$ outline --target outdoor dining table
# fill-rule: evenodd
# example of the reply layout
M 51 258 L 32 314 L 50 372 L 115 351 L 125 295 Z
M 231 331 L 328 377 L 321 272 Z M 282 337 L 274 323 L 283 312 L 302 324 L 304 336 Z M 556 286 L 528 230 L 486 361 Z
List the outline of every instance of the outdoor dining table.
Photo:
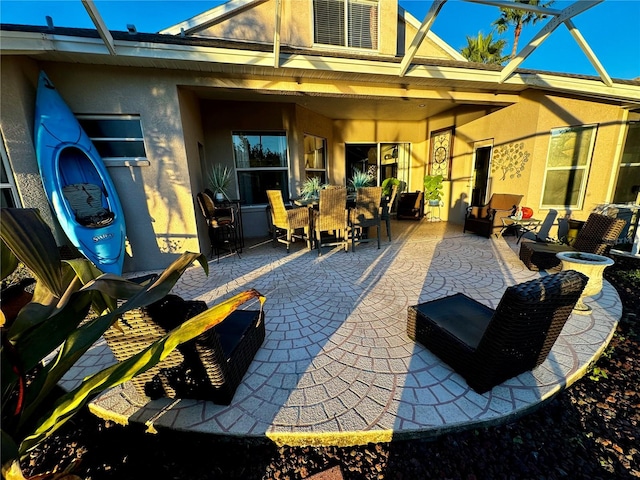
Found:
M 510 227 L 514 228 L 517 240 L 515 244 L 519 243 L 525 233 L 530 232 L 536 234 L 542 223 L 542 220 L 534 218 L 527 218 L 517 219 L 515 216 L 501 217 L 503 226 L 499 233 L 501 235 Z

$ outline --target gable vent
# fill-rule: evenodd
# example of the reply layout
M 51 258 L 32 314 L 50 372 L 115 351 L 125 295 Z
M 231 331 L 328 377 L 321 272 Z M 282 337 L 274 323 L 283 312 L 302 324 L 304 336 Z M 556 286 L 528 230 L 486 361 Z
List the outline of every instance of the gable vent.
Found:
M 378 49 L 378 0 L 313 0 L 314 22 L 314 42 L 318 44 L 332 45 L 363 49 Z

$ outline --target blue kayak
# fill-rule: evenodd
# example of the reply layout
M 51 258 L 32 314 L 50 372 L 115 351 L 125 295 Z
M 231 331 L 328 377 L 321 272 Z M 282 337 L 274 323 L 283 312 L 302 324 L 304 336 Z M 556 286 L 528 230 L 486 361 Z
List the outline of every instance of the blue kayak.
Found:
M 116 191 L 102 159 L 75 117 L 44 72 L 41 72 L 37 91 L 34 132 L 37 159 L 44 190 L 62 228 L 74 246 L 103 272 L 121 275 L 125 252 L 125 225 L 123 211 Z

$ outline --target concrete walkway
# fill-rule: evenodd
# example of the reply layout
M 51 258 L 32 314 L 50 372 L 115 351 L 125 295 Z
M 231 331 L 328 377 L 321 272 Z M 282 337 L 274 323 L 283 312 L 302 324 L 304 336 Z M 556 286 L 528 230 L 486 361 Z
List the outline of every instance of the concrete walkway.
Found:
M 462 234 L 460 226 L 438 223 L 405 221 L 393 223 L 393 242 L 384 241 L 379 251 L 373 242 L 356 248 L 355 253 L 326 249 L 321 258 L 294 243 L 288 256 L 283 245 L 246 248 L 241 257 L 230 256 L 211 262 L 208 278 L 198 266 L 187 271 L 173 291 L 187 299 L 201 299 L 211 305 L 239 291 L 255 288 L 266 296 L 266 338 L 229 407 L 203 401 L 162 399 L 147 403 L 127 384 L 104 393 L 89 405 L 95 414 L 122 422 L 148 422 L 160 427 L 242 437 L 270 438 L 278 444 L 301 445 L 351 445 L 405 438 L 436 436 L 445 432 L 501 422 L 528 412 L 585 374 L 589 365 L 598 358 L 610 340 L 622 312 L 618 295 L 607 281 L 600 295 L 586 301 L 593 309 L 592 315 L 572 315 L 546 361 L 538 368 L 510 380 L 481 396 L 468 388 L 464 380 L 422 346 L 411 341 L 406 334 L 407 307 L 461 291 L 495 309 L 506 287 L 541 275 L 527 270 L 518 258 L 514 237 L 488 239 L 471 234 Z M 105 344 L 98 343 L 64 381 L 69 388 L 87 374 L 115 360 Z

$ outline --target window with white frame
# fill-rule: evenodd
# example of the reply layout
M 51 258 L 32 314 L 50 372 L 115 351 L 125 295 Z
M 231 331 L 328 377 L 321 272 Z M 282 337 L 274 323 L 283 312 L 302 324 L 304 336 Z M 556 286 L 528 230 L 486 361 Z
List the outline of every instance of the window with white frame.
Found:
M 545 175 L 541 208 L 568 208 L 581 209 L 583 203 L 597 127 L 596 125 L 587 125 L 585 126 L 568 127 L 552 129 L 549 145 Z
M 76 117 L 84 130 L 88 135 L 105 164 L 129 165 L 139 163 L 148 163 L 145 148 L 140 116 L 136 115 L 77 115 Z
M 379 0 L 313 0 L 314 42 L 320 44 L 366 49 L 378 50 Z
M 640 187 L 640 121 L 629 122 L 620 165 L 613 202 L 620 203 L 636 202 L 638 198 L 638 190 Z
M 1 159 L 0 164 L 0 206 L 4 208 L 7 207 L 16 207 L 20 206 L 17 191 L 13 177 L 13 175 L 6 150 L 3 135 L 0 139 L 2 144 L 0 148 Z
M 326 144 L 326 139 L 310 135 L 304 135 L 304 144 L 305 174 L 306 178 L 319 178 L 322 183 L 328 183 L 327 177 Z
M 255 131 L 245 131 L 243 132 L 232 132 L 234 161 L 236 168 L 240 198 L 243 203 L 250 204 L 261 204 L 268 203 L 266 191 L 272 189 L 280 189 L 285 199 L 289 199 L 288 170 L 287 139 L 285 132 Z

